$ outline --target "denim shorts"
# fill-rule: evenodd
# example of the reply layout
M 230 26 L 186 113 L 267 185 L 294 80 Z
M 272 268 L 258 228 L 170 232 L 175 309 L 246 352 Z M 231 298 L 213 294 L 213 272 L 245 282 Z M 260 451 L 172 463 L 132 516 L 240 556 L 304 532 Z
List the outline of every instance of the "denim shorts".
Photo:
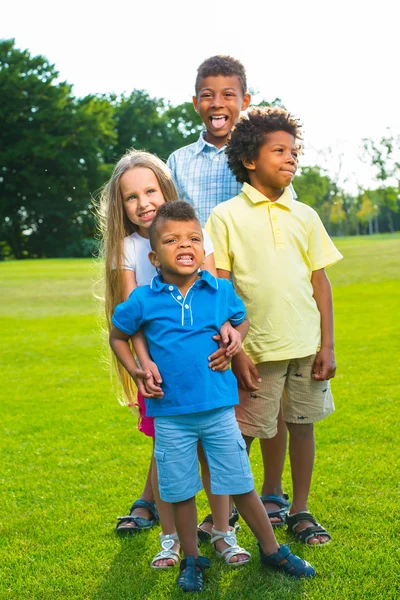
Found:
M 225 407 L 200 413 L 175 416 L 155 417 L 155 449 L 154 454 L 157 466 L 160 496 L 165 502 L 180 502 L 195 496 L 203 488 L 200 476 L 197 452 L 197 443 L 201 442 L 210 472 L 212 494 L 233 495 L 248 493 L 254 489 L 254 481 L 251 471 L 245 443 L 238 426 L 233 407 Z

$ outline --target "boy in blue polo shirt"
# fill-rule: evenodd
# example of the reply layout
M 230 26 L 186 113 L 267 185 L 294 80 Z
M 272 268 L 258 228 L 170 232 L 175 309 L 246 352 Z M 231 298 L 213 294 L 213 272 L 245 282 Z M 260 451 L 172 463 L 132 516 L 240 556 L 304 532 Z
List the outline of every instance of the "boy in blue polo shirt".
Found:
M 313 577 L 316 571 L 305 561 L 290 553 L 287 546 L 279 546 L 263 506 L 255 490 L 244 441 L 235 418 L 234 405 L 238 404 L 237 382 L 231 371 L 218 372 L 209 369 L 207 357 L 214 351 L 217 344 L 212 338 L 224 321 L 229 320 L 244 339 L 248 328 L 244 306 L 229 281 L 217 280 L 206 271 L 198 273 L 205 257 L 201 226 L 192 207 L 186 202 L 178 201 L 161 206 L 150 229 L 151 252 L 148 257 L 161 274 L 152 279 L 151 285 L 135 289 L 126 301 L 116 307 L 112 320 L 114 326 L 110 335 L 110 345 L 127 372 L 134 373 L 137 367 L 128 343 L 130 337 L 141 327 L 145 333 L 152 358 L 158 365 L 163 378 L 163 398 L 146 398 L 147 415 L 155 417 L 156 441 L 155 453 L 161 499 L 172 503 L 176 528 L 185 558 L 181 562 L 178 584 L 183 591 L 203 591 L 203 570 L 209 566 L 208 558 L 198 556 L 195 495 L 203 488 L 198 470 L 197 445 L 200 440 L 210 469 L 212 493 L 232 495 L 240 512 L 258 540 L 261 562 L 296 578 Z M 227 543 L 236 544 L 234 531 L 220 532 L 212 530 L 216 538 L 221 533 Z

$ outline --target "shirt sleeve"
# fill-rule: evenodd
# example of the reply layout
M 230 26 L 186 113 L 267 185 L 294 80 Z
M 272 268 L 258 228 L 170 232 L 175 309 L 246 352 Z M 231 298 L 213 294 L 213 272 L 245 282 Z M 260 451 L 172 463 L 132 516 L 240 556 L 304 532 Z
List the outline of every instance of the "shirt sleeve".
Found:
M 205 229 L 210 236 L 214 246 L 214 255 L 216 267 L 218 269 L 222 269 L 231 272 L 232 270 L 232 263 L 230 254 L 228 248 L 228 233 L 226 225 L 223 221 L 213 210 L 205 226 Z
M 211 239 L 207 232 L 203 228 L 204 246 L 206 256 L 208 256 L 214 253 L 214 247 Z
M 312 272 L 323 268 L 327 268 L 339 261 L 343 258 L 342 254 L 336 248 L 328 234 L 318 214 L 314 210 L 313 213 L 314 217 L 309 235 L 308 254 L 311 262 Z
M 140 329 L 143 321 L 142 306 L 134 290 L 126 301 L 116 306 L 112 319 L 112 323 L 116 328 L 130 336 Z
M 219 283 L 224 282 L 223 284 L 227 286 L 227 293 L 228 319 L 232 326 L 237 326 L 245 320 L 246 316 L 246 311 L 245 306 L 241 298 L 237 295 L 231 282 L 225 279 L 221 280 L 220 278 Z
M 136 257 L 135 246 L 133 240 L 129 237 L 125 237 L 123 241 L 122 269 L 136 272 Z

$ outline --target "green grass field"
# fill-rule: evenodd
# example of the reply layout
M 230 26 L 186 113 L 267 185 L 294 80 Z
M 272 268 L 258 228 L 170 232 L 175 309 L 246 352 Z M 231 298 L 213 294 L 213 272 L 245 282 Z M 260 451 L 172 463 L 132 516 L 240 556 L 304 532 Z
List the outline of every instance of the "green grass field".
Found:
M 1 380 L 0 481 L 0 598 L 16 600 L 78 599 L 105 600 L 161 600 L 187 597 L 175 586 L 176 571 L 150 571 L 149 562 L 158 550 L 158 529 L 122 541 L 114 533 L 116 516 L 125 513 L 143 485 L 151 450 L 149 440 L 137 432 L 136 423 L 129 410 L 118 405 L 113 392 L 99 325 L 99 307 L 92 297 L 92 285 L 98 275 L 98 267 L 89 260 L 44 260 L 0 263 L 1 299 L 0 312 L 2 376 Z M 207 573 L 207 588 L 201 598 L 230 600 L 251 599 L 391 599 L 400 598 L 399 467 L 400 235 L 336 240 L 346 259 L 329 270 L 334 292 L 338 372 L 333 384 L 337 412 L 317 426 L 317 457 L 310 502 L 310 509 L 333 536 L 333 544 L 313 550 L 292 542 L 291 547 L 317 567 L 317 578 L 301 583 L 261 569 L 255 541 L 244 524 L 238 540 L 254 554 L 251 564 L 239 570 L 227 569 L 206 546 L 203 552 L 212 559 L 212 567 Z M 261 483 L 261 459 L 256 446 L 251 459 L 258 487 Z M 207 511 L 203 492 L 198 499 L 200 515 Z M 285 470 L 285 489 L 291 493 L 288 465 Z M 283 544 L 289 539 L 284 531 L 277 531 L 278 540 Z

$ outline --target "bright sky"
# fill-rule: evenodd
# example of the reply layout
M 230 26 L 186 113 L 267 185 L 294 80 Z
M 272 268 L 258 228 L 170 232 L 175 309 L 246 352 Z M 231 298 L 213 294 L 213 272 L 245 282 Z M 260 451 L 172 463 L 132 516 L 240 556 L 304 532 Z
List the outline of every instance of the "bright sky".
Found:
M 360 162 L 362 137 L 377 138 L 387 133 L 388 126 L 396 134 L 400 132 L 400 93 L 398 79 L 400 57 L 398 28 L 400 13 L 399 0 L 339 0 L 328 2 L 312 0 L 295 1 L 235 0 L 226 3 L 193 2 L 189 0 L 117 1 L 70 0 L 64 3 L 44 0 L 22 0 L 2 7 L 0 38 L 15 38 L 17 47 L 29 50 L 32 55 L 42 54 L 55 64 L 61 78 L 74 85 L 74 93 L 80 97 L 88 93 L 131 92 L 134 88 L 147 90 L 152 96 L 163 97 L 177 104 L 191 99 L 197 67 L 204 59 L 216 54 L 229 54 L 242 61 L 247 69 L 249 88 L 259 91 L 254 100 L 281 98 L 287 108 L 303 121 L 306 153 L 302 159 L 303 164 L 317 164 L 328 168 L 331 175 L 337 173 L 340 155 L 342 162 L 340 181 L 353 192 L 357 182 L 369 184 L 374 171 Z

